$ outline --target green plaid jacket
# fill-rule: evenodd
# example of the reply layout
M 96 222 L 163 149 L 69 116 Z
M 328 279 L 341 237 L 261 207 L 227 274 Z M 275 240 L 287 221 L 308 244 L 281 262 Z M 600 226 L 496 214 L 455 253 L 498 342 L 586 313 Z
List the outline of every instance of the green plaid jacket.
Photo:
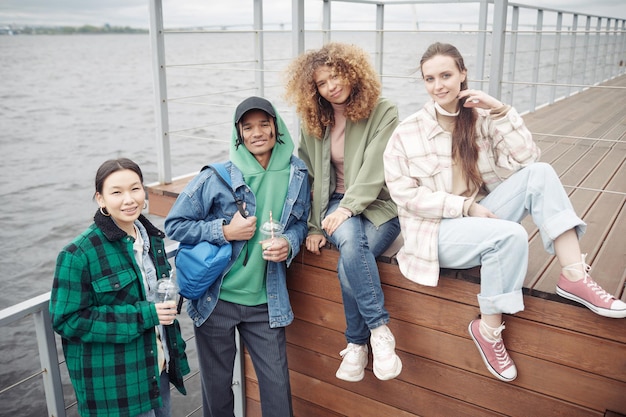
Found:
M 134 416 L 161 406 L 155 327 L 159 323 L 155 307 L 146 298 L 142 277 L 133 253 L 134 239 L 117 227 L 110 217 L 105 217 L 98 211 L 91 226 L 62 250 L 58 256 L 50 303 L 50 310 L 53 327 L 62 337 L 63 348 L 70 377 L 76 394 L 80 415 L 84 417 L 95 416 Z M 169 370 L 170 381 L 184 394 L 183 375 L 190 371 L 185 352 L 185 344 L 177 320 L 174 325 L 164 326 L 170 355 Z M 150 253 L 159 277 L 167 277 L 171 268 L 164 249 L 163 233 L 142 216 L 138 219 L 145 227 L 150 237 Z

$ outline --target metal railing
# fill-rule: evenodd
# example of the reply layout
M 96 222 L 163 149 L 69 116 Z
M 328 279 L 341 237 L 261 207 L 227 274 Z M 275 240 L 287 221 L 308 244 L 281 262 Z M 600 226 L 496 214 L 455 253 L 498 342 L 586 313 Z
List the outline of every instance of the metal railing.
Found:
M 415 0 L 319 0 L 321 19 L 312 27 L 306 20 L 304 0 L 291 0 L 291 22 L 278 24 L 281 29 L 269 29 L 263 18 L 263 0 L 254 0 L 252 6 L 253 18 L 248 29 L 239 24 L 235 29 L 196 28 L 190 29 L 167 29 L 163 27 L 162 0 L 151 0 L 150 5 L 157 129 L 158 183 L 165 184 L 172 182 L 171 141 L 173 137 L 224 142 L 217 132 L 230 122 L 229 112 L 235 107 L 238 92 L 265 95 L 267 91 L 282 87 L 273 77 L 280 72 L 276 65 L 285 66 L 289 60 L 305 50 L 305 41 L 320 35 L 322 44 L 351 33 L 360 33 L 355 41 L 366 45 L 370 49 L 374 64 L 382 78 L 384 95 L 400 104 L 409 100 L 402 88 L 384 91 L 387 83 L 414 81 L 416 77 L 397 73 L 392 62 L 391 48 L 396 36 L 435 37 L 444 41 L 452 36 L 472 37 L 476 53 L 473 57 L 470 83 L 511 104 L 524 114 L 625 73 L 626 19 L 600 16 L 511 3 L 506 0 L 473 0 L 439 1 Z M 248 34 L 252 37 L 243 48 L 228 56 L 248 59 L 226 60 L 212 59 L 208 62 L 166 64 L 165 36 L 190 35 Z M 242 81 L 234 88 L 227 88 L 216 92 L 204 87 L 193 89 L 194 94 L 168 98 L 168 77 L 173 77 L 172 72 L 182 68 L 206 71 L 220 77 L 238 72 Z M 461 5 L 473 8 L 474 21 L 446 23 L 455 29 L 444 28 L 446 22 L 432 22 L 409 19 L 403 22 L 386 18 L 394 8 L 411 7 L 417 17 L 417 8 L 436 4 L 441 16 Z M 208 106 L 215 114 L 211 125 L 188 124 L 170 130 L 171 104 Z M 333 22 L 331 9 L 340 6 L 369 8 L 372 20 L 360 22 L 346 30 L 346 21 Z M 274 42 L 276 34 L 285 34 L 291 38 L 291 55 L 268 59 L 268 42 Z M 206 136 L 195 134 L 196 130 L 210 130 Z M 294 114 L 294 132 L 298 127 L 298 121 Z M 307 6 L 314 2 L 307 0 Z
M 43 383 L 45 398 L 49 417 L 66 417 L 68 408 L 76 406 L 75 402 L 69 405 L 65 404 L 61 374 L 60 363 L 57 352 L 57 346 L 49 312 L 50 291 L 10 307 L 0 310 L 0 327 L 8 326 L 31 316 L 33 320 L 36 333 L 37 347 L 41 366 L 40 370 L 17 381 L 2 381 L 8 386 L 0 386 L 0 395 L 4 394 L 35 378 L 41 376 Z M 240 417 L 245 416 L 245 389 L 242 347 L 240 337 L 237 332 L 236 337 L 237 352 L 236 353 L 232 387 L 235 398 L 235 416 Z M 168 259 L 174 258 L 178 248 L 178 242 L 166 247 Z M 201 410 L 203 404 L 199 404 L 195 411 Z
M 41 368 L 40 372 L 31 375 L 7 387 L 0 387 L 0 394 L 14 388 L 20 384 L 40 375 L 43 380 L 44 389 L 49 416 L 60 417 L 65 417 L 65 411 L 62 386 L 54 333 L 52 327 L 48 308 L 49 304 L 50 292 L 46 293 L 0 311 L 0 327 L 7 326 L 16 322 L 30 315 L 33 319 L 36 332 Z

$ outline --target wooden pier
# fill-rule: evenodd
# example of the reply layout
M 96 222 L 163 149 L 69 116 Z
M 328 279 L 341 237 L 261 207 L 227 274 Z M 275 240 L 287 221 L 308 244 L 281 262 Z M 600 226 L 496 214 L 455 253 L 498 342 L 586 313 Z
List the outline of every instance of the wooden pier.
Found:
M 395 380 L 379 381 L 371 371 L 371 355 L 364 380 L 357 383 L 343 382 L 334 376 L 341 359 L 338 352 L 345 347 L 345 322 L 336 270 L 338 251 L 326 248 L 319 257 L 302 250 L 288 271 L 288 285 L 296 319 L 287 329 L 289 359 L 295 415 L 299 417 L 336 416 L 362 417 L 447 416 L 626 416 L 626 319 L 603 318 L 554 294 L 560 268 L 555 258 L 544 252 L 536 228 L 528 218 L 523 223 L 529 233 L 530 259 L 524 291 L 525 311 L 505 318 L 507 329 L 504 335 L 507 347 L 518 368 L 518 378 L 510 384 L 496 380 L 486 369 L 467 331 L 468 323 L 478 315 L 479 268 L 468 270 L 442 270 L 439 286 L 434 288 L 417 285 L 401 275 L 394 258 L 401 241 L 397 242 L 378 262 L 388 309 L 391 315 L 390 326 L 397 340 L 397 351 L 403 362 L 403 372 Z M 542 161 L 551 163 L 560 175 L 576 211 L 589 226 L 581 244 L 595 280 L 609 292 L 625 301 L 626 259 L 626 75 L 523 116 L 542 150 Z M 149 187 L 151 212 L 164 216 L 189 177 L 165 186 Z M 245 354 L 247 417 L 261 416 L 257 382 L 250 358 Z

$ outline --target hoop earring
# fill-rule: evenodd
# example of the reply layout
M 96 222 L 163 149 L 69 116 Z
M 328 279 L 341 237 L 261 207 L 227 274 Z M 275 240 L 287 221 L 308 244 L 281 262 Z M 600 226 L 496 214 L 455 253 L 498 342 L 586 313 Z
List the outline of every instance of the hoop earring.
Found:
M 107 217 L 111 216 L 110 215 L 110 214 L 106 209 L 106 207 L 100 207 L 99 211 L 100 211 L 101 214 Z
M 143 208 L 144 210 L 147 209 L 148 205 L 146 201 L 144 201 L 144 205 Z

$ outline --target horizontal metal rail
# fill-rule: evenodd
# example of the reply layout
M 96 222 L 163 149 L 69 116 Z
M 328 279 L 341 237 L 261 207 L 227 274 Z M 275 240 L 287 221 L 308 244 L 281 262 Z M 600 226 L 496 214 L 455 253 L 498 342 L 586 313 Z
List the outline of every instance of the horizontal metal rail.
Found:
M 160 15 L 152 19 L 151 36 L 155 45 L 160 45 L 164 36 L 215 34 L 249 34 L 255 38 L 249 43 L 251 50 L 238 52 L 249 59 L 194 63 L 188 62 L 165 63 L 164 47 L 152 48 L 157 57 L 153 60 L 161 65 L 155 71 L 159 178 L 161 184 L 171 182 L 170 138 L 174 136 L 183 140 L 200 138 L 187 132 L 203 127 L 179 127 L 169 130 L 170 106 L 225 106 L 221 104 L 204 103 L 200 98 L 224 95 L 244 91 L 262 95 L 267 89 L 280 87 L 266 82 L 265 74 L 277 74 L 276 64 L 290 59 L 304 51 L 304 35 L 321 34 L 325 43 L 344 33 L 370 34 L 374 36 L 372 57 L 383 82 L 413 78 L 385 71 L 384 62 L 386 55 L 385 37 L 397 34 L 459 34 L 475 36 L 477 47 L 473 74 L 476 81 L 471 85 L 484 90 L 517 108 L 523 114 L 589 88 L 612 88 L 597 84 L 625 73 L 626 66 L 620 64 L 626 51 L 626 19 L 594 15 L 537 6 L 531 6 L 500 0 L 457 0 L 445 2 L 433 0 L 319 0 L 322 8 L 321 22 L 305 21 L 304 0 L 292 0 L 292 18 L 290 22 L 263 24 L 263 0 L 252 0 L 253 19 L 248 25 L 223 23 L 212 28 L 165 29 Z M 167 77 L 174 79 L 182 69 L 237 72 L 249 87 L 236 90 L 213 92 L 168 98 Z M 416 14 L 411 28 L 411 18 L 403 22 L 396 19 L 385 19 L 385 10 L 395 7 L 410 5 L 414 10 L 422 5 L 437 4 L 444 12 L 446 7 L 458 7 L 459 3 L 477 6 L 477 14 L 466 22 L 435 22 L 417 20 Z M 284 59 L 272 59 L 266 56 L 263 34 L 291 34 L 293 47 L 291 56 Z M 356 21 L 334 21 L 331 11 L 332 5 L 339 3 L 371 5 L 371 19 Z M 151 9 L 161 13 L 161 0 L 151 0 Z M 530 70 L 520 71 L 521 61 L 532 64 Z M 297 116 L 293 113 L 295 127 L 300 126 Z M 211 141 L 222 141 L 214 138 L 202 138 Z M 456 29 L 444 28 L 452 24 Z M 352 22 L 354 27 L 344 27 Z M 209 126 L 221 126 L 219 122 Z
M 38 350 L 41 364 L 40 370 L 4 387 L 0 387 L 0 395 L 4 394 L 29 381 L 41 376 L 43 381 L 46 403 L 49 417 L 66 417 L 66 410 L 76 406 L 76 401 L 69 404 L 65 404 L 61 377 L 60 366 L 65 361 L 59 361 L 56 342 L 49 311 L 50 292 L 38 296 L 4 309 L 0 311 L 0 327 L 8 326 L 31 316 L 35 325 Z M 238 333 L 236 338 L 237 350 L 233 380 L 233 389 L 235 393 L 236 409 L 236 417 L 243 417 L 244 403 L 243 384 L 243 370 L 239 336 Z M 178 243 L 167 245 L 166 250 L 168 258 L 174 257 L 178 248 Z M 185 381 L 198 375 L 199 371 L 185 376 Z M 201 405 L 187 416 L 191 416 L 202 409 Z M 186 343 L 195 337 L 186 338 Z
M 48 416 L 65 417 L 65 411 L 59 365 L 54 334 L 49 313 L 49 305 L 50 291 L 10 307 L 0 310 L 0 326 L 8 326 L 28 316 L 32 316 L 35 325 L 41 370 L 33 376 L 42 375 L 48 412 Z M 4 392 L 31 379 L 29 377 L 1 391 Z

